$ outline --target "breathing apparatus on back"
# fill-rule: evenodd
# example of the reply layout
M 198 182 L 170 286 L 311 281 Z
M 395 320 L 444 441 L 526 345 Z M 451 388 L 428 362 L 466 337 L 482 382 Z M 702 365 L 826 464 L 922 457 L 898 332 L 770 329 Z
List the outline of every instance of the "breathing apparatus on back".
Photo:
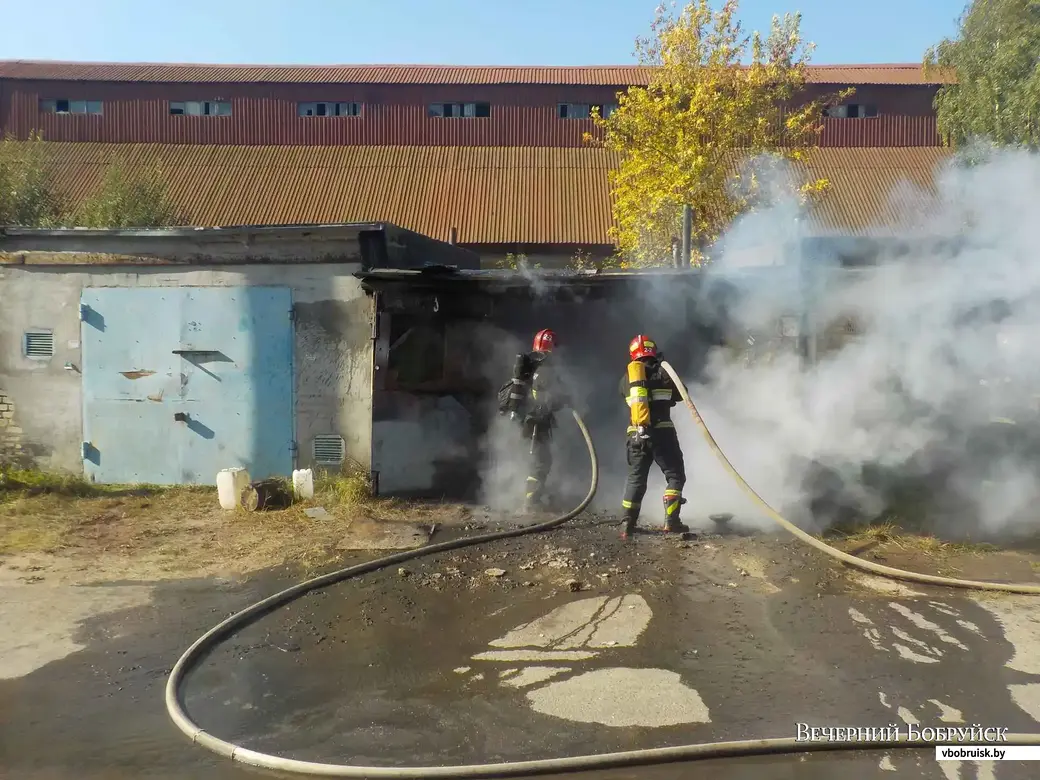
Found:
M 499 414 L 508 415 L 511 420 L 522 419 L 526 413 L 533 379 L 541 362 L 552 352 L 557 340 L 554 332 L 544 328 L 535 335 L 532 346 L 532 352 L 518 354 L 515 359 L 511 379 L 498 391 Z

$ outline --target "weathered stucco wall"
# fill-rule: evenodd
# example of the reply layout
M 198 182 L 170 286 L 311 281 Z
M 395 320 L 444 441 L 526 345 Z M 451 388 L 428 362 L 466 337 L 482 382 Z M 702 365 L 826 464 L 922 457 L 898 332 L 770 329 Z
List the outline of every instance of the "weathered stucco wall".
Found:
M 16 446 L 39 467 L 82 473 L 82 405 L 79 300 L 85 287 L 206 286 L 278 285 L 292 287 L 296 314 L 294 354 L 297 458 L 300 467 L 312 466 L 312 440 L 316 434 L 338 434 L 344 437 L 347 457 L 366 470 L 371 466 L 372 304 L 353 275 L 359 264 L 224 265 L 220 266 L 141 266 L 137 267 L 0 265 L 0 298 L 3 302 L 0 331 L 0 413 L 4 432 L 0 436 L 4 457 L 14 453 Z M 23 333 L 35 329 L 54 330 L 54 354 L 49 360 L 30 359 L 23 355 Z

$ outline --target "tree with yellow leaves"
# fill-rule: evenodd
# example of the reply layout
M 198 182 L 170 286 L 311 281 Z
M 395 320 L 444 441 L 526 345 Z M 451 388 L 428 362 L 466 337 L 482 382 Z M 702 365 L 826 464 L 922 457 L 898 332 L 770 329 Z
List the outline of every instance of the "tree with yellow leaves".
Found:
M 851 91 L 796 105 L 806 81 L 805 67 L 814 46 L 801 42 L 799 14 L 774 17 L 769 35 L 745 34 L 736 18 L 739 0 L 727 0 L 717 12 L 704 0 L 688 3 L 674 16 L 659 6 L 650 37 L 637 40 L 636 51 L 640 64 L 651 68 L 648 87 L 634 87 L 619 96 L 618 108 L 607 117 L 594 117 L 603 134 L 601 145 L 620 156 L 619 168 L 611 172 L 614 218 L 613 236 L 622 266 L 670 264 L 672 240 L 681 234 L 683 206 L 693 207 L 693 247 L 714 242 L 737 215 L 753 207 L 760 183 L 753 172 L 741 170 L 740 161 L 767 155 L 801 162 L 819 137 L 824 107 L 847 96 Z M 826 190 L 826 180 L 813 180 L 798 186 L 802 196 L 807 198 Z M 697 266 L 703 258 L 694 247 L 690 261 Z

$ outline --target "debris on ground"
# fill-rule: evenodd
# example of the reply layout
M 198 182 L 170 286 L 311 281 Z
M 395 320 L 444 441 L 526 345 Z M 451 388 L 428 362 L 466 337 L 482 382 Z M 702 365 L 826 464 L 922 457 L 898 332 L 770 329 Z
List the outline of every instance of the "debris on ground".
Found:
M 498 568 L 490 568 L 485 570 L 485 574 L 490 577 L 494 578 L 498 578 L 502 577 L 506 574 L 505 570 Z

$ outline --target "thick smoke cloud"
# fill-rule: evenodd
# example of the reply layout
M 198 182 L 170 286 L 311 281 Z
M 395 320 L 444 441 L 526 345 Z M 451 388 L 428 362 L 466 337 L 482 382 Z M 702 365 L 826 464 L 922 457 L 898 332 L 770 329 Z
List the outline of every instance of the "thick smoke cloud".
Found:
M 703 378 L 687 382 L 708 424 L 734 464 L 773 506 L 790 509 L 803 527 L 813 528 L 854 515 L 868 518 L 895 507 L 904 522 L 926 522 L 930 530 L 945 536 L 984 536 L 1035 531 L 1039 521 L 1029 509 L 1040 495 L 1032 433 L 1040 389 L 1035 345 L 1040 326 L 1040 261 L 1036 248 L 1040 230 L 1040 157 L 1020 151 L 990 152 L 975 166 L 947 165 L 937 176 L 937 193 L 925 199 L 902 186 L 891 192 L 891 210 L 904 212 L 897 231 L 906 240 L 885 245 L 871 269 L 838 269 L 835 257 L 810 251 L 804 219 L 797 204 L 782 198 L 733 225 L 708 271 L 708 293 L 722 283 L 738 286 L 741 302 L 729 311 L 736 349 L 715 349 Z M 756 514 L 702 444 L 694 425 L 678 413 L 691 476 L 687 492 L 695 512 L 732 511 L 752 519 Z M 794 349 L 807 328 L 815 333 L 816 363 L 807 366 Z M 842 321 L 855 322 L 855 336 L 840 334 Z
M 536 299 L 533 312 L 495 336 L 489 361 L 496 387 L 507 380 L 513 358 L 542 326 L 556 329 L 565 343 L 555 356 L 595 439 L 601 465 L 600 489 L 592 508 L 617 511 L 624 479 L 624 404 L 617 392 L 629 339 L 638 331 L 652 334 L 684 378 L 704 418 L 731 461 L 765 499 L 802 527 L 818 531 L 836 522 L 894 512 L 902 524 L 918 524 L 943 537 L 988 537 L 1034 533 L 1040 522 L 1030 510 L 1040 496 L 1038 475 L 1040 371 L 1035 344 L 1040 333 L 1040 157 L 1023 151 L 986 152 L 976 165 L 947 164 L 936 174 L 936 192 L 923 193 L 902 182 L 892 188 L 887 207 L 899 220 L 879 227 L 869 267 L 840 267 L 838 254 L 860 251 L 856 243 L 814 243 L 808 214 L 787 193 L 791 177 L 780 164 L 756 162 L 763 203 L 731 228 L 712 253 L 699 292 L 685 307 L 673 301 L 678 286 L 671 282 L 642 283 L 643 296 L 624 305 L 594 301 L 561 309 L 544 274 L 528 272 Z M 731 512 L 743 526 L 773 527 L 718 463 L 681 405 L 672 412 L 685 452 L 688 478 L 683 519 L 695 526 L 710 527 L 709 514 Z M 521 496 L 529 458 L 515 426 L 498 419 L 484 443 L 483 501 L 501 509 L 515 508 Z M 584 446 L 565 412 L 556 439 L 551 488 L 567 509 L 585 494 L 588 474 Z M 708 351 L 691 322 L 717 304 L 724 289 L 737 295 L 724 308 L 727 346 Z M 659 523 L 658 499 L 665 484 L 654 468 L 641 522 Z

